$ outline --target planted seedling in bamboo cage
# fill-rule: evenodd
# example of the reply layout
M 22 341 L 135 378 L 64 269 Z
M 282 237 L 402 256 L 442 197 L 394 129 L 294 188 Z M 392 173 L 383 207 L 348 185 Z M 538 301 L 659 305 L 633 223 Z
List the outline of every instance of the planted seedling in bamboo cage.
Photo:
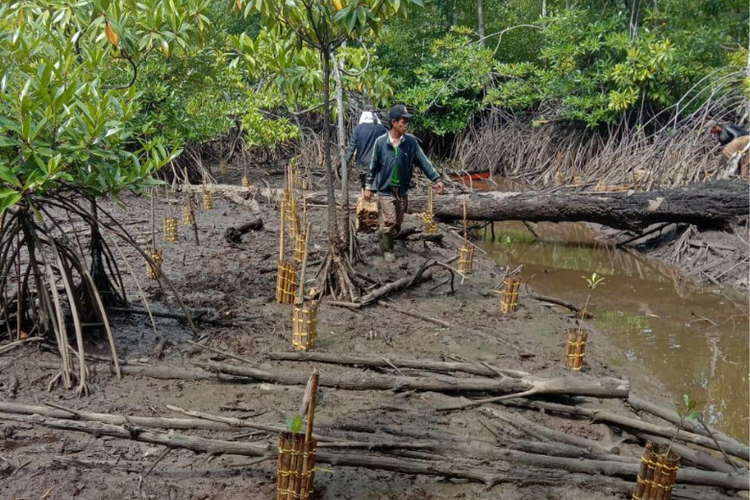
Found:
M 567 338 L 565 347 L 564 362 L 565 367 L 578 371 L 582 368 L 588 334 L 588 332 L 582 328 L 573 328 L 568 330 Z
M 308 500 L 312 494 L 314 482 L 317 441 L 312 436 L 316 396 L 318 384 L 318 373 L 314 371 L 308 385 L 310 389 L 309 403 L 307 407 L 307 422 L 306 431 L 302 434 L 303 416 L 299 414 L 287 421 L 288 431 L 282 433 L 280 437 L 277 476 L 277 500 Z
M 245 175 L 244 174 L 241 180 L 241 184 L 243 188 L 248 188 L 250 187 L 250 183 L 248 177 Z
M 422 217 L 423 218 L 424 228 L 425 233 L 430 234 L 436 234 L 438 231 L 438 223 L 434 219 L 433 204 L 433 200 L 434 196 L 431 184 L 428 188 L 428 196 L 427 207 Z
M 503 280 L 501 288 L 498 292 L 500 295 L 500 306 L 501 314 L 506 315 L 514 312 L 517 310 L 518 298 L 521 282 L 520 277 L 513 275 L 507 277 Z
M 677 472 L 679 468 L 681 457 L 672 451 L 672 446 L 683 427 L 685 420 L 696 420 L 701 414 L 696 409 L 700 403 L 693 401 L 689 394 L 683 394 L 684 406 L 678 405 L 677 412 L 680 418 L 675 434 L 667 446 L 660 446 L 647 441 L 641 460 L 641 464 L 637 479 L 635 490 L 632 497 L 633 500 L 669 500 L 676 482 Z
M 178 223 L 176 218 L 172 216 L 168 216 L 164 219 L 163 230 L 163 237 L 166 242 L 174 243 L 179 241 L 179 236 L 177 228 Z
M 219 165 L 221 174 L 224 175 L 228 174 L 228 162 L 225 160 L 221 160 Z
M 297 275 L 297 266 L 293 259 L 289 260 L 285 260 L 285 206 L 283 203 L 281 207 L 280 226 L 280 233 L 279 254 L 277 274 L 277 279 L 276 298 L 278 303 L 289 304 L 293 304 L 296 289 Z
M 210 191 L 206 191 L 204 188 L 203 197 L 203 206 L 204 210 L 212 210 L 214 207 L 214 202 L 213 193 Z
M 163 252 L 153 247 L 147 247 L 146 251 L 153 263 L 146 261 L 146 271 L 147 279 L 152 280 L 158 280 L 161 276 L 161 266 L 163 262 Z
M 314 299 L 305 302 L 305 285 L 306 271 L 309 247 L 309 240 L 311 233 L 311 225 L 308 223 L 304 232 L 306 234 L 301 272 L 300 275 L 300 282 L 297 288 L 297 295 L 293 312 L 293 349 L 306 351 L 314 347 L 317 329 L 318 301 Z
M 190 204 L 185 204 L 182 209 L 182 225 L 191 225 L 195 223 L 195 214 L 194 210 Z
M 468 231 L 467 208 L 466 198 L 464 195 L 463 204 L 463 222 L 464 242 L 460 252 L 458 270 L 464 274 L 468 274 L 472 272 L 474 247 L 468 242 Z

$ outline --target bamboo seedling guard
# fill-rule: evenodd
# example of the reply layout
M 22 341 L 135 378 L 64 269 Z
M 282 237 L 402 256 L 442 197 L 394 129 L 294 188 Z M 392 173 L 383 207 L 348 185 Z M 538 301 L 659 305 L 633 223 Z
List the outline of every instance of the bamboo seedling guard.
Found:
M 314 347 L 317 328 L 318 300 L 312 299 L 305 304 L 305 284 L 310 234 L 311 236 L 311 225 L 308 223 L 305 229 L 306 239 L 305 237 L 304 253 L 300 278 L 300 282 L 297 288 L 297 296 L 293 312 L 293 349 L 306 351 Z
M 150 193 L 151 197 L 150 204 L 150 215 L 151 237 L 150 245 L 147 245 L 146 252 L 150 257 L 152 262 L 146 261 L 146 276 L 148 280 L 158 280 L 161 276 L 161 265 L 163 262 L 163 253 L 156 247 L 155 212 L 155 205 L 156 189 L 152 188 Z
M 293 260 L 286 261 L 284 257 L 285 245 L 285 206 L 283 203 L 281 207 L 280 228 L 280 233 L 279 256 L 277 274 L 277 279 L 276 298 L 278 303 L 285 304 L 293 304 L 297 278 L 297 267 Z
M 460 249 L 460 253 L 458 269 L 460 273 L 468 274 L 472 272 L 473 264 L 474 247 L 469 244 L 468 237 L 467 206 L 466 198 L 464 195 L 463 204 L 463 222 L 464 242 L 462 248 Z
M 428 188 L 428 196 L 427 207 L 423 215 L 424 231 L 428 234 L 436 234 L 438 230 L 438 223 L 434 220 L 433 209 L 433 198 L 434 196 L 431 184 Z
M 290 431 L 281 434 L 278 452 L 279 454 L 277 474 L 277 500 L 310 500 L 314 484 L 317 441 L 312 436 L 319 374 L 314 370 L 310 382 L 310 399 L 307 412 L 308 416 L 305 434 L 298 432 L 293 423 L 290 427 Z M 299 414 L 292 422 L 301 421 Z
M 578 371 L 582 368 L 588 334 L 588 332 L 581 328 L 573 328 L 568 331 L 564 357 L 564 367 Z
M 509 314 L 514 312 L 517 310 L 518 296 L 521 282 L 520 278 L 512 277 L 506 277 L 503 281 L 502 289 L 499 291 L 500 297 L 500 309 L 502 314 Z

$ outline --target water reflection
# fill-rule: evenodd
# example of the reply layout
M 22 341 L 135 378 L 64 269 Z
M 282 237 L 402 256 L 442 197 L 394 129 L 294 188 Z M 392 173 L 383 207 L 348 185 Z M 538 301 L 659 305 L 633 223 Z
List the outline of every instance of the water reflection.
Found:
M 606 285 L 597 288 L 589 309 L 596 315 L 594 326 L 610 335 L 613 344 L 621 349 L 620 355 L 607 362 L 631 380 L 634 388 L 641 384 L 654 385 L 653 377 L 672 394 L 675 401 L 688 391 L 696 401 L 705 401 L 705 418 L 718 428 L 745 441 L 748 439 L 749 414 L 748 377 L 750 370 L 747 295 L 727 292 L 718 295 L 712 290 L 693 286 L 687 280 L 679 279 L 671 269 L 597 241 L 596 234 L 584 225 L 539 223 L 533 230 L 543 238 L 537 241 L 523 224 L 510 222 L 494 224 L 494 243 L 491 227 L 477 235 L 485 239 L 483 246 L 502 266 L 524 264 L 523 278 L 542 294 L 556 296 L 577 303 L 585 302 L 587 291 L 583 276 L 596 272 L 606 276 Z M 713 320 L 715 326 L 699 317 Z

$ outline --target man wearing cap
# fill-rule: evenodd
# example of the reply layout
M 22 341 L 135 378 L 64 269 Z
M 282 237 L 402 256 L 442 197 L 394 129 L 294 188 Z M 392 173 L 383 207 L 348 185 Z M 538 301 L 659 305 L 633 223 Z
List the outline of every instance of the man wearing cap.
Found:
M 356 152 L 356 160 L 355 167 L 360 177 L 362 191 L 366 186 L 366 174 L 370 163 L 373 146 L 377 138 L 387 133 L 385 126 L 383 126 L 377 116 L 374 112 L 372 106 L 366 106 L 360 117 L 358 124 L 354 129 L 352 135 L 346 155 L 346 167 Z
M 441 177 L 424 154 L 415 137 L 406 133 L 408 126 L 408 119 L 412 116 L 404 105 L 395 105 L 390 110 L 388 123 L 389 131 L 375 141 L 366 179 L 365 199 L 369 201 L 374 191 L 379 194 L 381 211 L 383 215 L 383 227 L 381 239 L 381 248 L 386 262 L 393 262 L 395 258 L 393 251 L 394 239 L 400 230 L 408 204 L 408 191 L 410 187 L 412 170 L 415 163 L 436 186 L 437 192 L 443 194 L 444 187 Z

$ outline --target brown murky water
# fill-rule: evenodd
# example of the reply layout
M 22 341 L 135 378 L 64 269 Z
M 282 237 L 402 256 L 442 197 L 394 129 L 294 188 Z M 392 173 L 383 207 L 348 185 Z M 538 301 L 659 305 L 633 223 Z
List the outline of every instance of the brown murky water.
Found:
M 611 336 L 612 343 L 621 349 L 608 363 L 631 381 L 632 386 L 658 393 L 658 386 L 664 387 L 676 403 L 687 392 L 697 401 L 705 401 L 704 415 L 708 423 L 747 442 L 750 424 L 749 375 L 748 296 L 740 293 L 697 287 L 680 280 L 672 270 L 597 241 L 595 232 L 583 225 L 542 223 L 534 226 L 541 239 L 536 241 L 521 222 L 495 223 L 495 242 L 488 231 L 481 246 L 502 265 L 524 264 L 522 278 L 542 294 L 562 298 L 578 304 L 585 303 L 588 290 L 582 276 L 597 272 L 605 277 L 605 284 L 596 288 L 589 308 L 595 315 L 594 326 Z M 716 325 L 700 319 L 696 315 L 711 319 Z

